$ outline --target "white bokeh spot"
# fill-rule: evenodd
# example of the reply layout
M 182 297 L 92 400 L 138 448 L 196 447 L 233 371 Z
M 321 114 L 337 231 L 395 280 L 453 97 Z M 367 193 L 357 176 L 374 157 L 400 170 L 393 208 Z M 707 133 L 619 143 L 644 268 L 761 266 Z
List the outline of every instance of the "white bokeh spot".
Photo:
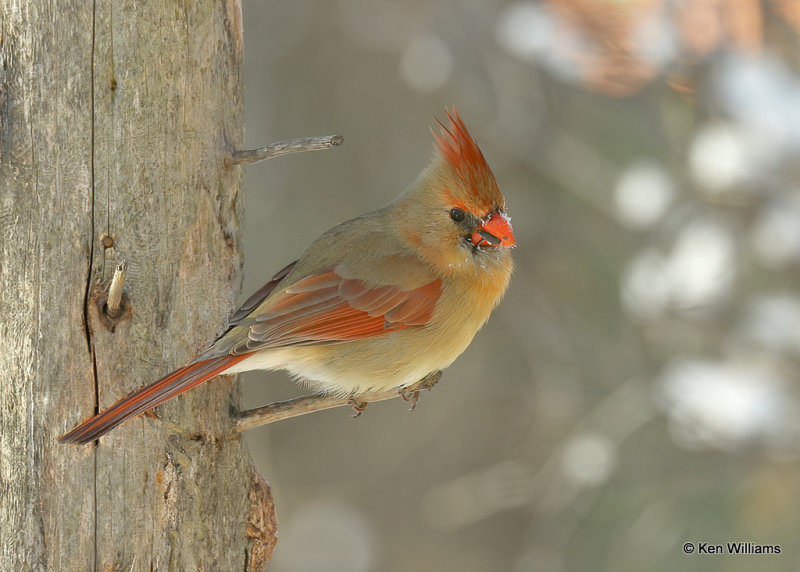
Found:
M 671 180 L 662 167 L 652 161 L 640 161 L 629 166 L 622 174 L 617 183 L 614 195 L 616 212 L 622 222 L 634 228 L 643 229 L 651 227 L 662 218 L 674 200 L 675 190 Z
M 449 47 L 437 36 L 429 35 L 415 38 L 407 45 L 402 54 L 400 64 L 400 74 L 405 83 L 417 92 L 430 92 L 440 89 L 450 77 L 452 66 L 452 57 Z
M 600 485 L 607 481 L 617 462 L 616 448 L 613 442 L 606 436 L 594 433 L 584 433 L 576 436 L 567 443 L 563 450 L 561 460 L 561 470 L 565 477 L 574 484 L 580 487 L 591 487 Z
M 712 447 L 733 451 L 759 439 L 778 435 L 782 432 L 788 411 L 785 405 L 788 401 L 783 383 L 768 372 L 750 365 L 730 362 L 717 362 L 701 359 L 682 359 L 670 364 L 661 375 L 656 386 L 658 400 L 667 414 L 673 437 L 678 444 L 693 449 Z
M 652 318 L 668 308 L 684 311 L 693 311 L 718 302 L 728 293 L 732 285 L 735 271 L 735 244 L 729 231 L 717 224 L 706 220 L 696 220 L 685 226 L 678 234 L 670 251 L 663 253 L 653 248 L 645 249 L 630 262 L 623 275 L 622 284 L 622 299 L 626 307 L 633 315 L 643 318 Z

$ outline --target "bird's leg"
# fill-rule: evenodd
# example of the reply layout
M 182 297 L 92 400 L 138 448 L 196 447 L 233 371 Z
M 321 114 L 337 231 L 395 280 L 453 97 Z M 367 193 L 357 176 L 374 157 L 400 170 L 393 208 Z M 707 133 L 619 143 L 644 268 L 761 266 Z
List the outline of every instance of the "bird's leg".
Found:
M 358 418 L 363 412 L 367 408 L 368 402 L 366 401 L 358 401 L 355 397 L 351 397 L 348 401 L 348 405 L 352 408 L 353 412 L 350 417 L 353 418 Z
M 430 389 L 437 383 L 441 376 L 441 371 L 436 371 L 429 374 L 419 381 L 401 390 L 396 389 L 376 390 L 349 397 L 332 395 L 321 393 L 303 396 L 285 401 L 273 403 L 258 408 L 240 412 L 237 417 L 234 432 L 241 432 L 259 426 L 317 411 L 348 405 L 354 409 L 354 418 L 366 408 L 367 403 L 392 399 L 402 395 L 406 400 L 413 402 L 415 392 L 417 396 L 421 391 Z
M 413 411 L 416 407 L 419 401 L 421 391 L 425 390 L 429 390 L 433 388 L 442 376 L 441 369 L 430 373 L 413 385 L 400 389 L 399 394 L 403 400 L 410 404 L 409 411 Z

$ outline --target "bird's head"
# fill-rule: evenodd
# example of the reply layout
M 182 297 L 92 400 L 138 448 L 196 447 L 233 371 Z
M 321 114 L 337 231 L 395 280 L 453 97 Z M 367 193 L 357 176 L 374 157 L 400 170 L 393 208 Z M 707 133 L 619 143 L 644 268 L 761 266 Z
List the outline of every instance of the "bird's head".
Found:
M 510 219 L 505 210 L 505 200 L 481 151 L 454 108 L 447 111 L 448 125 L 439 121 L 440 133 L 432 130 L 436 145 L 435 155 L 431 163 L 415 183 L 395 204 L 398 228 L 406 241 L 424 258 L 443 274 L 474 274 L 481 271 L 510 273 L 511 261 L 509 249 L 516 245 Z

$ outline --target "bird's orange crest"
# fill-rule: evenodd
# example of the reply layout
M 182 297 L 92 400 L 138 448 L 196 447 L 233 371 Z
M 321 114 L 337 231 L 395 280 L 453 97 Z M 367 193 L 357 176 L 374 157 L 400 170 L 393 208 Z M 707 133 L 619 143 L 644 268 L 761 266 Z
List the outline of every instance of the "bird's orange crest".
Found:
M 454 106 L 451 111 L 445 110 L 449 121 L 447 126 L 437 119 L 437 123 L 442 127 L 442 134 L 432 132 L 442 155 L 454 169 L 461 171 L 466 169 L 473 170 L 480 170 L 489 169 L 484 157 L 476 142 L 470 134 L 460 117 Z
M 446 125 L 437 119 L 442 131 L 438 133 L 431 129 L 440 154 L 460 178 L 465 181 L 473 195 L 470 202 L 477 202 L 476 206 L 488 209 L 502 207 L 504 202 L 502 195 L 498 188 L 493 174 L 476 142 L 467 129 L 454 106 L 451 110 L 445 110 L 450 124 Z

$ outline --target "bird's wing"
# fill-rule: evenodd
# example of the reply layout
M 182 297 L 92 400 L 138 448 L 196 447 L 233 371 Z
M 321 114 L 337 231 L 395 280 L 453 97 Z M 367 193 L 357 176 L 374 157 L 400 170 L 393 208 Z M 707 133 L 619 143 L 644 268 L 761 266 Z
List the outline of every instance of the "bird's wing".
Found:
M 413 326 L 426 324 L 430 320 L 441 291 L 441 280 L 437 279 L 415 288 L 407 289 L 393 285 L 382 285 L 346 277 L 340 266 L 322 270 L 305 277 L 277 292 L 248 315 L 239 319 L 240 325 L 249 324 L 246 338 L 241 334 L 227 344 L 224 335 L 213 349 L 218 351 L 227 345 L 227 353 L 235 355 L 252 352 L 260 349 L 323 344 L 347 341 L 376 336 Z

